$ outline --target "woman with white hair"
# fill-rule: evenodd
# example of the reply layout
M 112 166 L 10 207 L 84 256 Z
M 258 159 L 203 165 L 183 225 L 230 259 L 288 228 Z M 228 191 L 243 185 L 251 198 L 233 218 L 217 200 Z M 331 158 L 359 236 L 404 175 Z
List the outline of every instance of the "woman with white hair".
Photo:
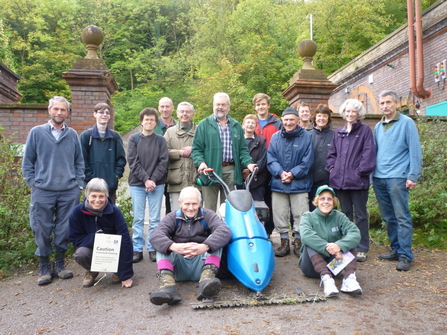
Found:
M 369 252 L 369 228 L 368 215 L 366 206 L 368 198 L 368 191 L 370 183 L 370 175 L 373 171 L 376 160 L 376 151 L 371 128 L 368 125 L 362 124 L 361 120 L 365 117 L 366 112 L 362 103 L 356 99 L 349 99 L 344 102 L 340 108 L 340 115 L 347 121 L 345 125 L 337 130 L 334 134 L 331 146 L 328 153 L 326 169 L 329 173 L 329 186 L 335 189 L 337 195 L 340 201 L 342 212 L 352 221 L 356 224 L 360 231 L 361 235 L 361 240 L 357 248 L 357 260 L 361 262 L 366 261 L 368 250 Z

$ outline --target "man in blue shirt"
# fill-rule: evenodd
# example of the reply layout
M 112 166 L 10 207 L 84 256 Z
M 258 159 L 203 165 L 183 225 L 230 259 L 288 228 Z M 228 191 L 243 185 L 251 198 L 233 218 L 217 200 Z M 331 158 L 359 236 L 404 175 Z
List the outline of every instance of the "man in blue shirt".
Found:
M 396 268 L 399 271 L 409 271 L 410 263 L 414 258 L 412 251 L 412 237 L 413 227 L 411 215 L 408 204 L 409 190 L 414 189 L 421 174 L 422 154 L 417 128 L 413 120 L 397 112 L 398 96 L 394 91 L 384 91 L 379 94 L 379 104 L 384 116 L 380 122 L 375 126 L 374 134 L 377 154 L 376 165 L 373 175 L 373 186 L 380 209 L 382 218 L 386 222 L 389 239 L 391 243 L 391 253 L 379 255 L 381 260 L 398 261 Z

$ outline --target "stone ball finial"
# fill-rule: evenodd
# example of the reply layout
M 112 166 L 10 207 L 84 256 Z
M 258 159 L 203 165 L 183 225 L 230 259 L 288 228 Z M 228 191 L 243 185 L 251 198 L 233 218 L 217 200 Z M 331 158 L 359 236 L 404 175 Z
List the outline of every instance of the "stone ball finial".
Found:
M 99 47 L 102 43 L 104 39 L 104 35 L 102 31 L 99 27 L 92 25 L 90 25 L 83 29 L 82 34 L 82 38 L 84 42 L 86 45 L 88 51 L 86 57 L 84 58 L 89 59 L 99 59 L 97 52 L 97 51 Z
M 312 60 L 317 50 L 317 45 L 314 41 L 309 39 L 305 39 L 300 42 L 297 49 L 298 53 L 302 58 L 304 63 L 302 68 L 305 69 L 315 69 L 312 65 Z

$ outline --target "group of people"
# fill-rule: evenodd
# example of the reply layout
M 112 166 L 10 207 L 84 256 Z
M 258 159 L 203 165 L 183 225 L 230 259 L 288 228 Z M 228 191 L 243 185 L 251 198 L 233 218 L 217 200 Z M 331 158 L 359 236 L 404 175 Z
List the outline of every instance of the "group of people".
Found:
M 210 168 L 232 189 L 239 187 L 251 173 L 257 173 L 250 190 L 255 200 L 265 201 L 270 209 L 270 218 L 264 225 L 269 236 L 276 227 L 281 243 L 274 253 L 278 258 L 290 254 L 289 222 L 292 229 L 293 252 L 300 258 L 299 265 L 306 277 L 321 277 L 327 297 L 338 292 L 333 277 L 326 264 L 335 258 L 339 261 L 348 250 L 355 256 L 345 269 L 341 292 L 362 293 L 355 274 L 357 261 L 366 261 L 369 248 L 368 215 L 366 206 L 371 178 L 391 243 L 391 253 L 378 256 L 383 260 L 398 261 L 397 270 L 408 271 L 412 260 L 412 224 L 408 204 L 408 191 L 415 187 L 421 171 L 421 151 L 416 126 L 411 119 L 397 112 L 398 96 L 390 90 L 379 94 L 379 106 L 384 115 L 373 131 L 361 122 L 365 114 L 363 103 L 351 98 L 340 107 L 340 113 L 347 123 L 334 132 L 331 128 L 331 111 L 327 105 L 319 105 L 312 114 L 308 104 L 302 102 L 297 109 L 289 107 L 284 110 L 280 119 L 270 112 L 270 97 L 262 92 L 252 98 L 256 113 L 247 115 L 241 124 L 229 116 L 231 105 L 229 94 L 217 92 L 213 101 L 213 114 L 198 124 L 194 123 L 194 106 L 186 101 L 177 105 L 177 122 L 172 116 L 175 107 L 171 99 L 165 97 L 160 100 L 158 109 L 144 108 L 139 115 L 141 130 L 128 137 L 127 157 L 120 134 L 107 127 L 113 109 L 104 103 L 94 106 L 95 125 L 78 136 L 65 122 L 71 111 L 70 103 L 63 97 L 50 98 L 48 110 L 51 119 L 46 124 L 35 127 L 29 133 L 23 159 L 23 174 L 31 191 L 30 222 L 35 238 L 39 260 L 38 285 L 50 284 L 53 276 L 68 280 L 74 274 L 66 268 L 64 259 L 70 240 L 76 248 L 75 261 L 86 269 L 82 287 L 93 286 L 99 273 L 90 271 L 95 235 L 103 233 L 122 235 L 118 271 L 112 275 L 112 283 L 121 283 L 123 287 L 132 287 L 133 263 L 141 262 L 145 245 L 150 259 L 157 264 L 160 289 L 150 294 L 150 301 L 157 305 L 178 303 L 182 298 L 176 287 L 176 281 L 192 280 L 199 281 L 198 299 L 211 298 L 220 291 L 220 281 L 216 276 L 219 271 L 222 249 L 230 240 L 231 232 L 216 212 L 219 203 L 225 202 L 225 193 L 218 183 L 209 183 L 200 186 L 196 178 Z M 118 183 L 128 162 L 130 169 L 128 181 L 132 200 L 133 221 L 131 238 L 121 211 L 115 204 Z M 146 201 L 149 209 L 149 227 L 146 241 L 144 234 Z M 165 195 L 166 216 L 161 220 L 162 195 Z M 85 200 L 79 205 L 80 191 L 85 187 Z M 54 262 L 49 262 L 54 247 Z

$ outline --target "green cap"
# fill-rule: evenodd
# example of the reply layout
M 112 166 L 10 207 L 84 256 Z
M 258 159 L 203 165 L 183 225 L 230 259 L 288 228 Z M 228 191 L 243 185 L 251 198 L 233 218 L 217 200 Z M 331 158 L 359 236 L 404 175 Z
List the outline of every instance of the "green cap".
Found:
M 317 195 L 319 195 L 321 192 L 326 191 L 326 190 L 331 192 L 334 196 L 336 196 L 335 192 L 332 188 L 327 185 L 323 185 L 318 188 L 317 187 L 316 194 Z

